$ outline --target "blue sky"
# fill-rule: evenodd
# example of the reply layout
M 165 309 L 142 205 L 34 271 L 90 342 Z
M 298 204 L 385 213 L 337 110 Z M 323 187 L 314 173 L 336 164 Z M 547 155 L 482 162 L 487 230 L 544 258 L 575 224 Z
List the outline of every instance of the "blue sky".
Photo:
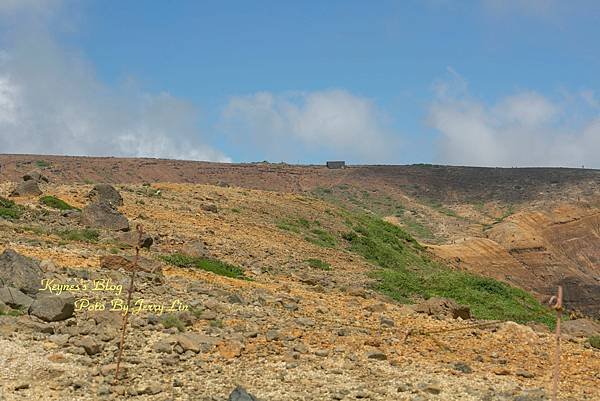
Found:
M 551 165 L 600 167 L 600 109 L 598 96 L 600 5 L 592 1 L 525 0 L 295 1 L 144 1 L 6 0 L 0 7 L 0 48 L 0 133 L 6 152 L 166 157 L 244 162 L 260 160 L 315 163 L 334 158 L 357 163 L 438 163 L 501 166 Z

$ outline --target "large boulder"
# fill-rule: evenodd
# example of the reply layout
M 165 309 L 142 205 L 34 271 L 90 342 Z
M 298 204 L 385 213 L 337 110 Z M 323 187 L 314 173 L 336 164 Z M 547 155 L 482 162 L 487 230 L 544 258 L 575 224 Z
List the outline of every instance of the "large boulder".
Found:
M 228 399 L 228 401 L 259 401 L 256 397 L 250 394 L 242 387 L 238 386 L 233 391 L 230 395 Z
M 100 267 L 104 269 L 117 270 L 124 269 L 122 270 L 130 271 L 134 270 L 135 256 L 106 255 L 101 257 L 100 262 Z M 138 262 L 138 269 L 149 273 L 162 274 L 162 264 L 154 260 L 142 257 L 139 257 Z
M 416 305 L 412 308 L 417 312 L 439 317 L 450 317 L 455 318 L 470 319 L 470 308 L 467 306 L 458 304 L 452 299 L 433 297 L 422 303 Z
M 116 207 L 123 205 L 123 201 L 122 197 L 118 191 L 112 185 L 106 184 L 96 184 L 93 188 L 89 193 L 87 197 L 93 203 L 100 203 L 105 202 L 110 204 Z
M 26 295 L 18 289 L 10 287 L 4 287 L 0 289 L 0 303 L 3 303 L 15 309 L 24 309 L 26 310 L 30 307 L 34 300 L 30 297 Z
M 134 248 L 137 246 L 148 249 L 151 247 L 154 241 L 150 235 L 142 233 L 141 239 L 137 231 L 127 231 L 129 232 L 124 232 L 117 235 L 116 239 L 121 242 Z
M 38 196 L 43 193 L 40 188 L 37 181 L 31 180 L 27 180 L 29 181 L 24 181 L 18 184 L 16 188 L 11 192 L 10 196 L 14 197 L 17 196 Z
M 175 336 L 174 341 L 180 346 L 183 351 L 191 351 L 195 353 L 198 353 L 202 351 L 205 352 L 215 347 L 219 340 L 213 337 L 212 337 L 197 333 L 193 333 L 183 333 Z
M 573 320 L 562 322 L 561 327 L 563 333 L 576 337 L 585 337 L 600 336 L 600 323 L 590 319 L 577 319 Z
M 117 231 L 128 231 L 130 228 L 128 219 L 111 205 L 110 203 L 104 202 L 94 203 L 87 206 L 83 209 L 81 216 L 81 223 L 89 227 L 107 229 Z
M 193 240 L 185 244 L 181 249 L 181 253 L 185 255 L 197 258 L 204 258 L 209 256 L 209 252 L 206 247 L 205 243 L 199 239 L 197 240 Z
M 49 322 L 60 321 L 65 320 L 73 316 L 75 299 L 72 295 L 63 293 L 64 294 L 56 295 L 48 293 L 44 293 L 39 295 L 35 301 L 31 305 L 29 309 L 29 314 L 35 316 L 44 321 Z
M 26 174 L 22 177 L 24 182 L 25 181 L 33 181 L 39 183 L 43 182 L 48 183 L 49 181 L 47 177 L 43 176 L 40 172 L 36 171 L 32 171 L 32 172 Z
M 0 256 L 0 285 L 13 287 L 32 297 L 36 294 L 41 286 L 42 274 L 43 274 L 38 262 L 19 254 L 11 249 L 6 249 Z

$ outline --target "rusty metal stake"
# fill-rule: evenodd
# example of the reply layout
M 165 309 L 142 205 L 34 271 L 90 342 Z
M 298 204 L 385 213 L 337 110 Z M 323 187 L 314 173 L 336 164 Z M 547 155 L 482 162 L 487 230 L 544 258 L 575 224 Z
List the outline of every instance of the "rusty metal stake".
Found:
M 123 350 L 127 324 L 128 324 L 128 319 L 131 301 L 134 288 L 134 283 L 137 267 L 138 267 L 140 250 L 143 234 L 143 230 L 142 226 L 138 224 L 136 228 L 138 233 L 138 242 L 136 246 L 136 252 L 131 274 L 130 285 L 128 290 L 127 307 L 123 319 L 123 323 L 118 356 L 116 368 L 115 378 L 115 382 L 118 382 L 119 378 L 120 365 L 122 357 Z
M 562 286 L 559 286 L 558 289 L 557 297 L 553 297 L 550 301 L 551 305 L 554 302 L 553 308 L 556 310 L 557 319 L 556 326 L 556 344 L 555 353 L 554 372 L 552 394 L 552 401 L 558 401 L 558 396 L 560 380 L 561 346 L 561 322 L 563 307 L 563 290 Z

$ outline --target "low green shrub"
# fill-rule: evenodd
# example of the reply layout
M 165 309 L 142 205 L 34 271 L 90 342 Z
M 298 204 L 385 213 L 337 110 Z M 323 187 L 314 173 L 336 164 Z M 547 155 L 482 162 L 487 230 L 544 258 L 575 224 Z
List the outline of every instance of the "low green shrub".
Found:
M 330 264 L 326 262 L 319 259 L 313 258 L 306 260 L 310 267 L 315 268 L 317 268 L 323 270 L 331 270 L 331 268 Z
M 432 259 L 422 246 L 401 228 L 374 217 L 366 215 L 354 217 L 354 231 L 343 235 L 352 250 L 380 267 L 371 274 L 378 280 L 376 287 L 380 292 L 402 302 L 411 302 L 417 298 L 444 297 L 451 298 L 462 304 L 469 305 L 474 317 L 482 319 L 503 320 L 510 320 L 521 323 L 536 321 L 544 323 L 551 327 L 554 323 L 554 317 L 551 311 L 543 306 L 530 294 L 525 291 L 494 279 L 454 270 Z
M 51 208 L 61 210 L 78 210 L 78 209 L 70 205 L 64 201 L 56 197 L 52 196 L 44 196 L 40 198 L 40 203 Z
M 160 322 L 166 329 L 174 327 L 178 329 L 178 331 L 182 332 L 185 331 L 185 326 L 184 324 L 176 315 L 172 314 L 164 314 L 166 315 L 162 315 L 160 319 Z
M 216 259 L 193 257 L 179 253 L 175 253 L 170 255 L 164 255 L 160 258 L 168 263 L 178 267 L 196 268 L 211 272 L 220 275 L 233 278 L 245 278 L 243 269 L 239 267 L 221 261 Z
M 17 219 L 21 216 L 22 212 L 21 208 L 12 201 L 6 198 L 0 197 L 0 217 L 7 219 Z
M 589 342 L 592 347 L 598 349 L 600 349 L 600 336 L 593 336 L 589 338 Z
M 93 243 L 97 242 L 99 238 L 100 234 L 97 230 L 91 229 L 67 229 L 56 232 L 56 233 L 61 239 L 69 241 L 75 241 Z

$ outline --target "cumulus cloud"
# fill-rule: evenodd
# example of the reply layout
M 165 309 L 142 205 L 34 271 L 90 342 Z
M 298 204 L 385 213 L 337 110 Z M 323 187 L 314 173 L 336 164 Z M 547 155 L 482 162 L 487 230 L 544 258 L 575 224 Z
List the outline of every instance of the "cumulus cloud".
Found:
M 273 156 L 285 156 L 292 160 L 312 150 L 324 153 L 329 157 L 347 159 L 359 162 L 376 162 L 380 163 L 393 157 L 398 145 L 397 141 L 388 127 L 387 118 L 370 99 L 355 95 L 343 90 L 335 90 L 277 94 L 262 92 L 249 95 L 232 97 L 222 113 L 224 127 L 229 136 L 238 142 L 252 145 L 266 157 Z
M 49 26 L 51 14 L 55 15 L 60 4 L 58 0 L 2 0 L 0 8 L 0 18 L 9 19 L 13 26 L 7 36 L 11 39 L 0 52 L 0 153 L 27 153 L 179 158 L 199 160 L 230 161 L 223 153 L 205 144 L 198 128 L 198 113 L 192 105 L 167 93 L 149 94 L 130 85 L 109 86 L 97 79 L 92 66 L 80 55 L 61 46 L 54 38 Z M 33 23 L 21 31 L 18 21 L 27 21 Z
M 502 98 L 491 104 L 474 98 L 464 86 L 462 91 L 449 96 L 436 92 L 436 99 L 430 106 L 428 117 L 428 124 L 439 132 L 438 153 L 438 162 L 452 164 L 491 166 L 541 166 L 600 167 L 600 116 L 597 109 L 588 105 L 596 103 L 591 91 L 583 91 L 575 96 L 563 96 L 558 100 L 554 100 L 533 91 L 520 91 L 512 95 Z M 587 113 L 575 113 L 574 110 L 581 111 L 587 107 Z

